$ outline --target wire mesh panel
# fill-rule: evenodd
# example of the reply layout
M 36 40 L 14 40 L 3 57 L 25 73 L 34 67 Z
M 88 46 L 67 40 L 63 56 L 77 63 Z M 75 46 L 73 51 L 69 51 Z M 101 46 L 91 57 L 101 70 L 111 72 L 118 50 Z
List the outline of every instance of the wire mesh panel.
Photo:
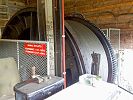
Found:
M 25 49 L 24 45 L 25 46 L 24 42 L 19 42 L 19 67 L 20 75 L 23 81 L 24 80 L 31 78 L 31 70 L 34 65 L 36 68 L 36 73 L 37 75 L 41 75 L 42 76 L 47 75 L 47 56 L 43 56 L 37 55 L 34 53 L 31 54 L 25 53 Z M 33 42 L 28 44 L 32 45 L 30 44 L 35 45 L 35 44 L 37 45 L 42 43 L 35 43 Z
M 35 41 L 23 41 L 19 40 L 21 41 L 15 40 L 1 40 L 0 43 L 0 58 L 2 58 L 13 57 L 16 61 L 18 68 L 21 80 L 24 81 L 31 78 L 32 72 L 32 67 L 35 67 L 36 69 L 36 74 L 39 75 L 43 76 L 47 75 L 48 71 L 47 73 L 48 67 L 48 44 L 47 42 Z
M 120 29 L 116 29 L 110 28 L 109 31 L 109 36 L 110 34 L 109 38 L 110 36 L 110 41 L 113 47 L 113 49 L 116 50 L 114 51 L 118 53 L 118 52 L 120 48 Z
M 0 58 L 4 58 L 13 57 L 17 63 L 18 60 L 17 55 L 17 42 L 1 41 L 0 42 Z

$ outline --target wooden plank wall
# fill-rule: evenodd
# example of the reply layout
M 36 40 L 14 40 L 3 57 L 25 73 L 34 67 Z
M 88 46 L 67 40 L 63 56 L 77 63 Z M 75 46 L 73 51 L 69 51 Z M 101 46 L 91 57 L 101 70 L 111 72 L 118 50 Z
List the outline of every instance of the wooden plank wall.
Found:
M 133 49 L 133 15 L 133 0 L 65 0 L 65 16 L 66 16 L 70 15 L 74 13 L 78 13 L 82 14 L 85 18 L 87 20 L 89 20 L 95 24 L 100 28 L 117 28 L 121 29 L 121 48 L 124 49 Z

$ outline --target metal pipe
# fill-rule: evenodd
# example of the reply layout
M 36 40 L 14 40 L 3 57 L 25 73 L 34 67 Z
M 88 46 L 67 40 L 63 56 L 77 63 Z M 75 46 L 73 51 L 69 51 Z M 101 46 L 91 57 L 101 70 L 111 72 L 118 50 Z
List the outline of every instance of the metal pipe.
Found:
M 66 68 L 65 55 L 65 35 L 64 22 L 64 0 L 62 0 L 62 65 L 63 69 L 62 67 L 63 71 L 64 83 L 64 88 L 66 88 Z
M 38 30 L 39 38 L 38 36 L 39 40 L 40 41 L 41 41 L 41 37 L 40 33 L 41 35 L 40 30 L 40 24 L 39 11 L 39 1 L 41 0 L 37 0 L 37 16 L 38 26 Z

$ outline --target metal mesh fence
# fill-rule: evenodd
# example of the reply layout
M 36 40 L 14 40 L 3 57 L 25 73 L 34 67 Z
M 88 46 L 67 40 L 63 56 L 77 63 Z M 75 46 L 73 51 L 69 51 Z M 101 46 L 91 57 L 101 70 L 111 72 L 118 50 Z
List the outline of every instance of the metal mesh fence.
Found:
M 47 42 L 33 41 L 27 41 L 5 40 L 1 40 L 0 43 L 0 58 L 2 58 L 13 57 L 16 61 L 18 68 L 21 80 L 23 81 L 31 78 L 32 71 L 31 70 L 34 65 L 36 68 L 36 74 L 39 75 L 43 76 L 47 75 L 47 68 L 48 66 L 47 61 L 48 56 L 47 49 L 48 49 L 47 47 L 48 43 Z M 25 42 L 31 44 L 38 44 L 36 45 L 42 44 L 46 44 L 46 54 L 47 52 L 46 56 L 38 55 L 29 53 L 25 53 Z
M 119 53 L 118 52 L 120 48 L 120 29 L 109 29 L 110 41 L 113 47 L 113 48 L 115 51 L 115 52 Z
M 8 42 L 2 41 L 0 41 L 0 58 L 4 58 L 13 57 L 16 61 L 17 62 L 18 61 L 17 54 L 17 42 L 10 42 L 6 41 Z

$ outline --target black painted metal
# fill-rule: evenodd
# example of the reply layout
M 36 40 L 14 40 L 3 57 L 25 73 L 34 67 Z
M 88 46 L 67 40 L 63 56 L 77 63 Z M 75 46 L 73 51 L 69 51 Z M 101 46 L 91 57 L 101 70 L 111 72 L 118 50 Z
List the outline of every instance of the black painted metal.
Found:
M 54 35 L 54 40 L 55 46 L 54 44 L 55 50 L 55 55 L 54 55 L 56 59 L 55 60 L 55 69 L 56 67 L 55 71 L 57 76 L 61 76 L 62 75 L 61 72 L 62 74 L 61 69 L 62 62 L 61 64 L 62 60 L 62 55 L 61 57 L 62 53 L 62 49 L 61 51 L 62 45 L 62 41 L 61 43 L 62 39 L 62 9 L 61 8 L 62 4 L 62 0 L 52 0 L 53 4 L 53 25 L 54 29 L 53 27 Z
M 45 25 L 46 21 L 45 8 L 45 2 L 42 1 L 44 0 L 37 0 L 37 14 L 38 26 L 39 40 L 44 41 L 46 41 L 47 37 L 46 39 L 46 23 Z
M 69 61 L 66 61 L 67 69 L 70 69 L 71 73 L 72 73 L 71 78 L 72 76 L 72 81 L 75 82 L 78 80 L 76 76 L 78 76 L 82 74 L 87 73 L 91 70 L 86 64 L 90 64 L 90 62 L 91 58 L 87 58 L 88 53 L 87 52 L 88 49 L 91 48 L 91 45 L 89 45 L 90 40 L 94 37 L 98 40 L 94 42 L 94 45 L 98 43 L 97 42 L 101 45 L 100 48 L 106 53 L 102 54 L 107 56 L 103 58 L 106 59 L 107 59 L 107 68 L 104 69 L 108 69 L 107 79 L 104 80 L 107 80 L 109 82 L 114 82 L 114 81 L 116 77 L 116 64 L 112 48 L 111 48 L 110 44 L 105 37 L 101 31 L 93 24 L 83 19 L 75 17 L 68 17 L 64 20 L 66 21 L 65 25 L 66 41 L 67 48 L 66 49 L 70 54 L 67 60 L 69 59 Z M 4 30 L 2 37 L 4 39 L 11 39 L 30 40 L 39 40 L 39 37 L 37 23 L 37 17 L 36 8 L 26 8 L 16 13 L 10 20 L 7 24 Z M 55 43 L 58 44 L 58 43 L 61 44 L 61 37 L 60 32 L 58 29 L 61 29 L 59 28 L 55 31 L 54 37 L 55 35 Z M 57 47 L 62 47 L 58 45 L 54 46 L 56 47 L 55 52 L 57 53 L 62 49 Z M 61 66 L 57 66 L 55 67 L 59 67 L 55 69 L 60 70 L 55 74 L 59 75 L 61 70 Z M 55 21 L 54 20 L 55 26 L 54 28 L 60 27 L 55 25 L 57 25 L 59 25 L 59 23 L 55 23 L 59 20 L 58 19 L 56 16 L 57 21 Z M 83 31 L 91 31 L 91 33 L 92 37 L 90 35 L 90 33 L 84 33 L 84 35 L 81 35 Z M 56 59 L 61 58 L 61 54 L 57 54 L 58 58 L 57 56 Z M 60 65 L 61 65 L 61 61 L 59 64 L 59 59 L 56 65 Z M 60 15 L 56 11 L 54 15 Z M 81 37 L 77 37 L 80 35 Z M 77 40 L 81 40 L 80 42 Z M 79 27 L 78 30 L 77 27 L 78 27 Z M 74 24 L 75 22 L 75 26 Z
M 63 88 L 64 79 L 60 77 L 52 77 L 49 79 L 46 80 L 48 81 L 40 82 L 42 83 L 38 84 L 38 79 L 34 78 L 34 79 L 27 80 L 23 82 L 19 83 L 14 86 L 15 96 L 15 100 L 43 100 L 56 93 L 62 90 Z

